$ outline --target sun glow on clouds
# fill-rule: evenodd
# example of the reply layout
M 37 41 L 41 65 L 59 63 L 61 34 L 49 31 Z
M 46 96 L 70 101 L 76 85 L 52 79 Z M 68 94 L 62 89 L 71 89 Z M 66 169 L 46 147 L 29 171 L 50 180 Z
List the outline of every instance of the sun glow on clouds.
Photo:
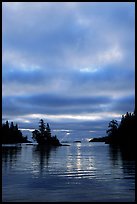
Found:
M 43 114 L 28 114 L 30 115 L 26 115 L 26 117 L 34 119 L 45 118 L 49 119 L 53 120 L 51 119 L 58 120 L 68 119 L 77 120 L 94 120 L 101 119 L 101 118 L 98 114 L 98 117 L 95 113 L 95 115 L 91 114 L 84 115 L 86 114 L 80 115 L 75 115 L 77 114 L 72 115 L 66 114 L 68 115 L 49 115 L 45 114 L 47 115 Z
M 23 116 L 22 117 L 22 121 L 27 123 L 28 122 L 34 119 L 38 119 L 39 120 L 41 118 L 48 120 L 59 121 L 70 120 L 75 121 L 73 120 L 78 121 L 76 120 L 81 121 L 94 121 L 103 119 L 104 117 L 109 118 L 114 118 L 112 117 L 119 118 L 122 116 L 120 114 L 109 112 L 102 112 L 104 113 L 88 114 L 83 114 L 75 115 L 77 114 L 72 115 L 66 114 L 68 115 L 56 115 L 40 114 L 31 114 Z M 29 118 L 29 120 L 25 120 L 25 118 Z
M 73 130 L 63 129 L 55 129 L 52 131 L 59 132 L 71 132 Z
M 21 128 L 19 129 L 22 131 L 28 131 L 33 132 L 35 129 Z
M 88 72 L 86 73 L 90 72 L 93 73 L 98 71 L 98 69 L 97 68 L 93 68 L 85 67 L 87 68 L 82 68 L 81 67 L 80 72 Z

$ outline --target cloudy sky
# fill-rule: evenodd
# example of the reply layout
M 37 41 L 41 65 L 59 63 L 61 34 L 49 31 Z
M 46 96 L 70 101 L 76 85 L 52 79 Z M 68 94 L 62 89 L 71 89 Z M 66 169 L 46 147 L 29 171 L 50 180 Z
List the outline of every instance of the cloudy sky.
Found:
M 62 139 L 66 135 L 73 137 L 81 134 L 81 138 L 101 136 L 105 135 L 109 120 L 114 119 L 120 120 L 122 114 L 134 111 L 135 89 L 135 3 L 121 2 L 108 3 L 86 2 L 65 2 L 61 3 L 57 2 L 10 2 L 12 3 L 4 2 L 2 4 L 2 111 L 3 121 L 7 120 L 17 122 L 21 129 L 31 129 L 38 128 L 39 119 L 43 118 L 45 122 L 49 122 L 53 131 L 58 132 L 57 135 Z

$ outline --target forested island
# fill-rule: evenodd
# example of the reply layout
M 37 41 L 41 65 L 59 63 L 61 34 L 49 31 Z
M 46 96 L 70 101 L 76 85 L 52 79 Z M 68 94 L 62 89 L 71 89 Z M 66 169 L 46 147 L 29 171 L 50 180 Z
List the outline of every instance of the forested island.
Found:
M 59 141 L 56 135 L 54 136 L 51 135 L 51 131 L 50 127 L 48 123 L 45 125 L 44 121 L 42 118 L 39 123 L 39 129 L 35 129 L 32 133 L 33 137 L 32 135 L 33 140 L 34 140 L 40 145 L 56 146 L 60 146 L 62 145 Z
M 124 116 L 123 114 L 120 123 L 119 125 L 117 121 L 118 120 L 111 120 L 109 123 L 107 131 L 106 130 L 107 136 L 98 138 L 94 138 L 89 141 L 90 142 L 105 142 L 107 144 L 115 144 L 120 146 L 124 146 L 135 147 L 136 135 L 136 126 L 135 122 L 136 116 L 135 110 L 133 113 L 129 113 L 127 112 Z
M 50 127 L 48 123 L 45 125 L 44 121 L 42 118 L 39 123 L 39 129 L 35 129 L 32 133 L 32 139 L 38 143 L 40 145 L 56 146 L 60 146 L 62 145 L 59 141 L 56 135 L 54 136 L 51 135 L 51 131 Z M 10 125 L 9 126 L 9 122 L 7 120 L 5 124 L 2 124 L 2 144 L 8 144 L 25 143 L 30 143 L 32 142 L 28 140 L 27 136 L 25 137 L 23 136 L 21 131 L 18 129 L 18 125 L 16 124 L 15 126 L 13 122 L 12 121 Z
M 27 143 L 31 141 L 28 141 L 27 136 L 25 137 L 23 136 L 21 131 L 18 129 L 18 125 L 16 124 L 15 126 L 13 122 L 12 121 L 9 125 L 9 123 L 7 120 L 5 124 L 2 124 L 2 144 L 7 144 L 22 143 Z

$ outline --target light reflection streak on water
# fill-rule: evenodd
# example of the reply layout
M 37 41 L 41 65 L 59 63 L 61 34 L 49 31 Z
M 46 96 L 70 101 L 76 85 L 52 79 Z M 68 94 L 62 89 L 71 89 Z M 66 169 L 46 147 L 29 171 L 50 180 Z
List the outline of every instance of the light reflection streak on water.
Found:
M 94 158 L 90 155 L 82 155 L 81 148 L 81 143 L 77 143 L 75 147 L 75 152 L 74 150 L 73 155 L 71 151 L 73 151 L 72 150 L 68 148 L 68 152 L 67 155 L 68 155 L 67 159 L 67 163 L 66 168 L 67 166 L 67 172 L 65 176 L 72 178 L 72 177 L 79 178 L 91 178 L 95 177 L 95 172 L 96 168 L 95 167 Z

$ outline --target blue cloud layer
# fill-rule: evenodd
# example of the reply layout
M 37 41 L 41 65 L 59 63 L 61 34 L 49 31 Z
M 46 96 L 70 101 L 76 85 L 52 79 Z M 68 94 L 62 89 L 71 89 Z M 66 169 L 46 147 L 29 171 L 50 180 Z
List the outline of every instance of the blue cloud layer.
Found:
M 98 116 L 104 114 L 103 123 L 99 119 L 95 119 L 96 123 L 104 130 L 104 121 L 108 120 L 105 114 L 116 115 L 124 114 L 125 112 L 134 110 L 135 70 L 135 3 L 123 2 L 60 2 L 56 3 L 44 2 L 16 2 L 12 3 L 2 2 L 2 50 L 3 54 L 2 59 L 2 80 L 3 84 L 2 97 L 2 104 L 3 118 L 8 119 L 16 118 L 24 128 L 26 124 L 23 120 L 23 116 L 27 120 L 28 114 L 35 114 L 62 115 L 60 114 L 68 115 L 93 114 Z M 82 130 L 88 128 L 88 123 L 86 120 L 84 125 L 80 125 L 79 119 L 79 126 Z M 78 121 L 73 119 L 69 119 L 70 124 L 69 128 L 74 127 L 73 122 Z M 36 119 L 28 118 L 34 124 Z M 60 124 L 67 123 L 60 119 Z M 55 126 L 57 122 L 51 119 Z M 95 125 L 91 120 L 93 130 Z M 32 124 L 28 123 L 29 127 Z

